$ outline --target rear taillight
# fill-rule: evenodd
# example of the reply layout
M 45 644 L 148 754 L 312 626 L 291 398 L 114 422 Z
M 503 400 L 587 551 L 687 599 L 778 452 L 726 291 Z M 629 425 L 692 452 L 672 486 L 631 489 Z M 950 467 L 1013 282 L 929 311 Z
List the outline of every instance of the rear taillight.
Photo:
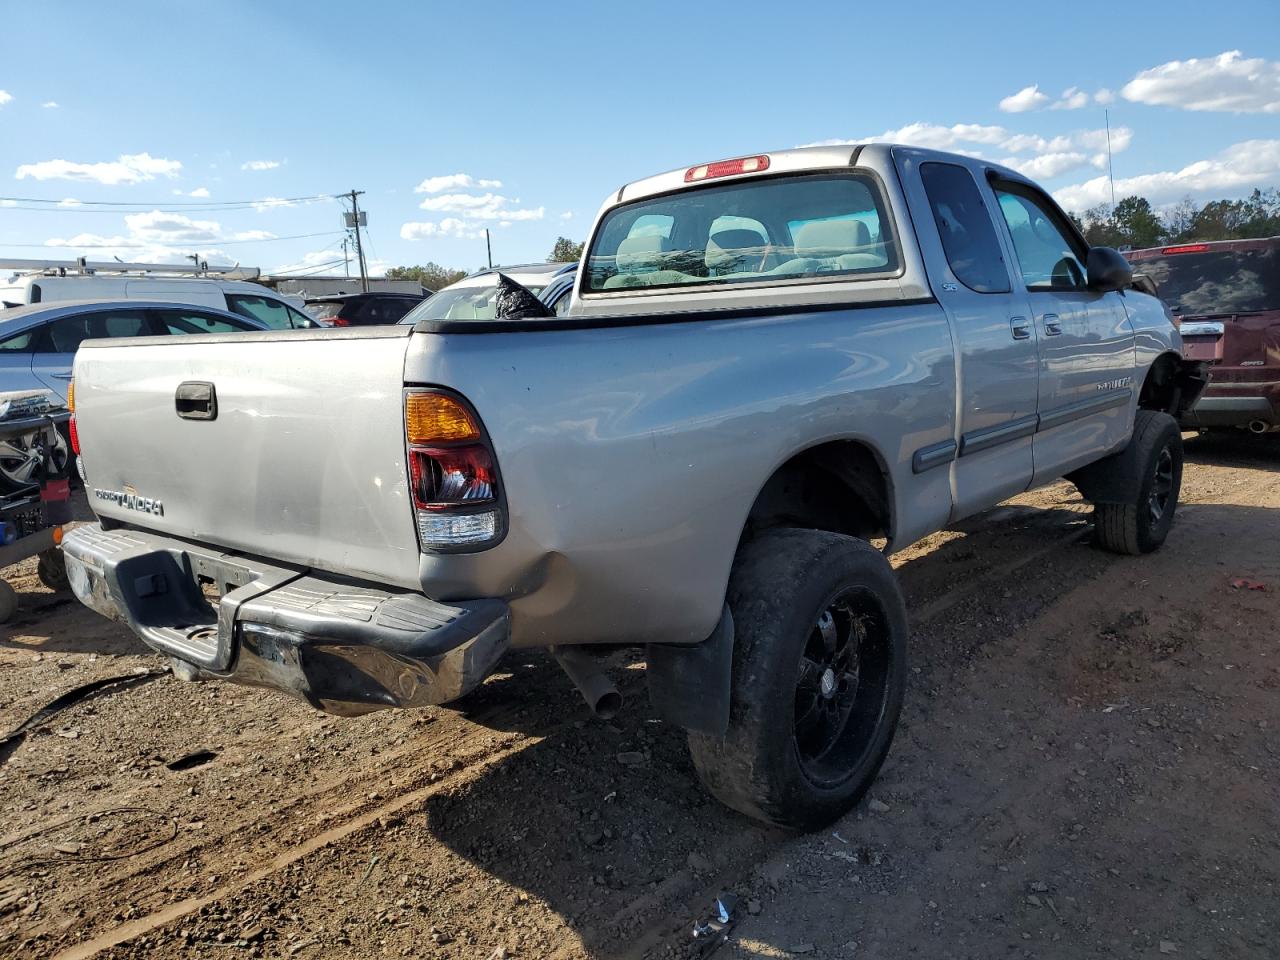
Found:
M 332 326 L 339 327 L 345 327 L 350 326 L 350 321 L 339 314 L 332 317 L 330 322 Z
M 68 423 L 68 429 L 70 442 L 73 454 L 79 457 L 80 453 L 80 447 L 75 414 L 74 387 L 74 381 L 68 382 L 67 401 L 68 408 L 71 412 Z
M 461 400 L 441 391 L 411 391 L 405 394 L 405 423 L 408 446 L 409 476 L 421 546 L 429 550 L 482 544 L 499 538 L 503 530 L 499 481 L 494 456 L 477 418 Z

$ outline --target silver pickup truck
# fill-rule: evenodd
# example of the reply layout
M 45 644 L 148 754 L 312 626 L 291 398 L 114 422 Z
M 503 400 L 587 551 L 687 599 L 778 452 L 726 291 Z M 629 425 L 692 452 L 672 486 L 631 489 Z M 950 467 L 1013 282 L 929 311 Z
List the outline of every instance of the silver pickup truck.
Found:
M 1204 388 L 1202 367 L 1182 359 L 1178 334 L 1161 302 L 1131 288 L 1130 267 L 1113 249 L 1089 248 L 1050 197 L 1017 172 L 969 157 L 877 144 L 791 150 L 693 166 L 623 186 L 599 211 L 566 316 L 441 320 L 377 327 L 86 342 L 74 365 L 76 441 L 97 523 L 77 528 L 64 542 L 70 581 L 82 602 L 129 625 L 188 679 L 220 678 L 282 689 L 336 714 L 450 702 L 479 684 L 508 648 L 549 647 L 599 713 L 617 709 L 619 696 L 593 659 L 606 646 L 644 647 L 652 709 L 687 730 L 696 769 L 713 795 L 749 816 L 802 829 L 834 819 L 862 797 L 888 752 L 904 693 L 907 615 L 886 554 L 1014 494 L 1068 476 L 1094 504 L 1099 545 L 1134 555 L 1158 548 L 1171 528 L 1183 464 L 1176 418 Z

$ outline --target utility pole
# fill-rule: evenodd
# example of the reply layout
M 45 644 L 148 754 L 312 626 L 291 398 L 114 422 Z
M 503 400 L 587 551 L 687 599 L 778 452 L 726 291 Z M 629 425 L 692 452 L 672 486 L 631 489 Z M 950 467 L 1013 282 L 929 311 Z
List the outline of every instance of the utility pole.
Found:
M 493 265 L 492 260 L 492 256 L 490 240 L 490 233 L 488 228 L 485 228 L 485 234 L 488 266 L 491 270 Z
M 362 215 L 358 207 L 357 197 L 364 192 L 352 189 L 347 195 L 352 203 L 352 211 L 349 215 L 350 225 L 355 230 L 355 240 L 361 283 L 362 292 L 369 292 L 366 262 L 363 250 L 360 229 L 363 223 L 367 223 L 367 215 Z
M 342 246 L 344 265 L 344 271 L 346 278 L 350 279 L 350 258 L 349 254 L 350 240 L 350 236 L 345 236 L 342 242 Z

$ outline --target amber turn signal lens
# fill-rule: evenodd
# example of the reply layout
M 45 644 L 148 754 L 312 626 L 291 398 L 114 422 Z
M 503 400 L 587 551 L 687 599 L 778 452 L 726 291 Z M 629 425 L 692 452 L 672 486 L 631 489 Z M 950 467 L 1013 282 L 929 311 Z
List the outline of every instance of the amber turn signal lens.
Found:
M 477 424 L 466 409 L 459 403 L 446 395 L 435 393 L 411 393 L 406 396 L 406 427 L 409 443 L 414 444 L 425 444 L 479 439 L 480 433 Z
M 67 403 L 68 409 L 74 412 L 75 407 L 74 396 L 74 381 L 68 382 L 67 397 Z
M 55 545 L 60 545 L 63 539 L 63 528 L 60 526 L 56 526 L 52 528 L 52 538 Z

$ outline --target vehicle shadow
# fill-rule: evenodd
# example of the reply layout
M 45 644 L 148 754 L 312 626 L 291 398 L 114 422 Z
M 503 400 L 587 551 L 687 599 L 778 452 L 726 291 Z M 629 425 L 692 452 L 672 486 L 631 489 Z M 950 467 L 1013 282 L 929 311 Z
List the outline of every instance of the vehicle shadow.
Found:
M 1253 468 L 1274 471 L 1280 468 L 1280 432 L 1257 435 L 1241 430 L 1214 431 L 1183 439 L 1187 464 L 1203 463 L 1223 466 Z

